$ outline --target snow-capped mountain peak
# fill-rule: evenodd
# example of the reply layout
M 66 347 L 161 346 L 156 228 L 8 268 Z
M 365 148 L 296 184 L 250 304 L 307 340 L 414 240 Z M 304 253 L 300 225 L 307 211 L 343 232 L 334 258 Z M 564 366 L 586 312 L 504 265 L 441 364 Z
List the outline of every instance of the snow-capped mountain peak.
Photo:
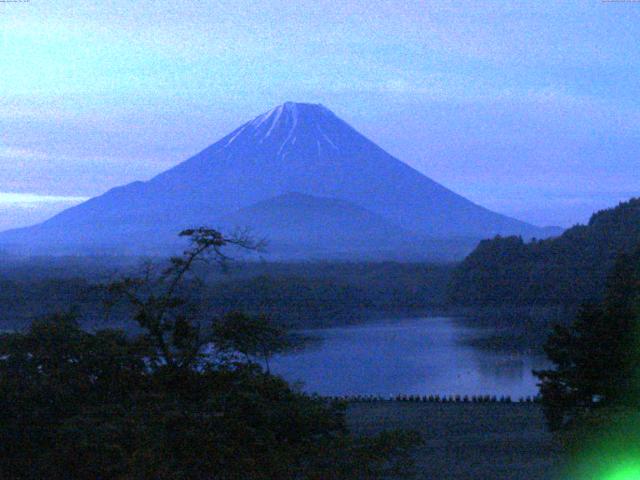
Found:
M 442 238 L 484 238 L 502 234 L 545 237 L 544 230 L 490 211 L 467 200 L 390 155 L 322 105 L 317 104 L 286 102 L 254 118 L 196 155 L 146 182 L 137 182 L 113 189 L 105 194 L 67 210 L 38 226 L 0 235 L 0 245 L 4 240 L 27 243 L 41 240 L 45 245 L 52 237 L 59 243 L 126 245 L 136 241 L 144 243 L 150 238 L 171 238 L 184 227 L 196 225 L 215 225 L 215 221 L 248 206 L 291 192 L 339 200 L 368 210 L 410 234 Z

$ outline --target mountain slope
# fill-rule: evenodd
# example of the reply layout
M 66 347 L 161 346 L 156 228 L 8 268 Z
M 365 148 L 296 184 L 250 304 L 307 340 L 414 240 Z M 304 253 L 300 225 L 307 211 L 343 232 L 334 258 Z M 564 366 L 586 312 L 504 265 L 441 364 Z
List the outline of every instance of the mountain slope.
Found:
M 383 217 L 347 201 L 290 192 L 243 208 L 218 220 L 215 226 L 223 231 L 246 229 L 268 239 L 268 250 L 270 258 L 380 259 L 451 260 L 471 251 L 475 245 L 474 241 L 451 240 L 443 242 L 404 230 Z
M 473 253 L 466 258 L 454 273 L 450 289 L 450 301 L 457 304 L 492 305 L 500 304 L 519 305 L 573 305 L 588 301 L 599 301 L 604 292 L 607 275 L 619 254 L 630 254 L 640 247 L 640 198 L 635 198 L 614 208 L 598 212 L 592 216 L 588 224 L 575 226 L 556 238 L 528 243 L 517 237 L 497 238 L 481 242 Z
M 0 234 L 0 244 L 24 245 L 30 248 L 65 247 L 70 249 L 87 248 L 128 248 L 133 251 L 150 248 L 152 242 L 159 247 L 181 229 L 188 226 L 208 224 L 243 207 L 289 192 L 341 199 L 363 207 L 408 231 L 433 237 L 467 237 L 482 238 L 499 234 L 520 234 L 526 237 L 547 235 L 546 230 L 494 213 L 471 202 L 440 185 L 390 155 L 322 106 L 289 102 L 255 118 L 188 160 L 146 182 L 137 182 L 117 188 L 70 209 L 37 226 Z

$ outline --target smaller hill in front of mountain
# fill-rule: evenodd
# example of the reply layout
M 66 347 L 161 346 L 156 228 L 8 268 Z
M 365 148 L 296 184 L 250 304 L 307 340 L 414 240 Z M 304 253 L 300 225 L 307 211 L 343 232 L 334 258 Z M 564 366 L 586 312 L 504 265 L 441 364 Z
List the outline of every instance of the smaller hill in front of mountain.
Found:
M 384 230 L 402 229 L 400 234 L 393 234 L 378 248 L 388 251 L 399 245 L 394 238 L 412 232 L 411 238 L 435 238 L 429 248 L 438 258 L 462 237 L 478 240 L 500 234 L 542 238 L 555 232 L 488 210 L 459 195 L 386 152 L 324 106 L 315 104 L 287 102 L 245 123 L 192 157 L 148 180 L 123 185 L 66 210 L 38 225 L 0 233 L 0 249 L 32 255 L 61 254 L 127 254 L 131 255 L 172 254 L 180 250 L 174 236 L 184 228 L 215 225 L 220 219 L 249 215 L 252 206 L 291 192 L 317 197 L 337 199 L 370 212 L 342 206 L 332 224 L 337 228 L 325 230 L 336 235 L 332 252 L 350 250 L 357 242 L 365 247 L 357 256 L 368 256 Z M 315 227 L 308 232 L 297 229 L 302 238 L 292 246 L 298 250 L 309 247 L 308 239 L 326 232 Z M 255 229 L 258 236 L 267 236 L 275 231 L 269 224 L 266 232 Z M 347 210 L 355 215 L 351 226 L 344 222 Z M 343 240 L 338 240 L 337 224 L 344 225 Z M 355 239 L 349 236 L 361 228 L 363 238 Z M 316 206 L 312 218 L 321 215 L 322 209 Z M 375 231 L 370 239 L 365 237 L 371 228 Z M 402 240 L 400 247 L 405 251 L 410 250 Z M 309 256 L 317 257 L 318 249 Z M 422 253 L 429 249 L 418 247 Z M 457 259 L 463 258 L 464 250 Z
M 465 305 L 575 305 L 589 301 L 599 301 L 604 293 L 607 276 L 619 254 L 632 254 L 640 245 L 640 198 L 634 198 L 615 207 L 594 213 L 587 225 L 578 225 L 567 230 L 560 237 L 526 243 L 521 237 L 511 236 L 482 241 L 455 271 L 449 290 L 450 303 Z
M 314 196 L 295 192 L 289 192 L 240 209 L 218 220 L 215 225 L 223 231 L 246 230 L 250 233 L 266 238 L 268 245 L 265 256 L 270 259 L 279 259 L 392 260 L 432 260 L 449 261 L 469 253 L 478 242 L 471 239 L 457 239 L 439 240 L 408 231 L 370 210 L 341 199 Z

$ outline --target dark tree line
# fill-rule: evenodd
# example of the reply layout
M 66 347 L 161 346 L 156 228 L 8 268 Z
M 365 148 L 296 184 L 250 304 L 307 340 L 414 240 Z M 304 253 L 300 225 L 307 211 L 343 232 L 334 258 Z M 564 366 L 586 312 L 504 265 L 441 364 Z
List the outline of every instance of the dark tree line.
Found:
M 451 303 L 463 305 L 578 305 L 587 302 L 600 302 L 605 294 L 607 278 L 618 254 L 630 254 L 640 242 L 640 199 L 633 199 L 608 210 L 601 211 L 593 215 L 587 225 L 574 226 L 559 237 L 545 240 L 536 240 L 526 243 L 519 237 L 499 237 L 481 242 L 453 273 L 448 296 Z
M 240 311 L 253 315 L 267 314 L 277 324 L 291 328 L 305 328 L 351 324 L 364 320 L 373 312 L 403 313 L 439 308 L 444 304 L 446 288 L 452 267 L 448 265 L 405 264 L 389 262 L 383 263 L 347 263 L 313 262 L 293 264 L 281 263 L 250 263 L 232 262 L 227 273 L 196 264 L 194 271 L 202 281 L 197 285 L 191 285 L 190 296 L 197 295 L 209 315 Z M 122 275 L 133 275 L 138 272 L 140 259 L 126 263 L 104 258 L 102 262 L 78 259 L 59 259 L 26 261 L 22 264 L 6 264 L 0 258 L 0 330 L 7 329 L 18 330 L 26 328 L 33 319 L 54 312 L 61 312 L 73 306 L 84 326 L 90 328 L 104 327 L 103 292 L 94 286 Z M 123 328 L 134 327 L 129 309 L 125 304 L 113 308 L 109 320 L 109 326 Z
M 188 294 L 198 280 L 192 274 L 194 264 L 207 260 L 225 261 L 223 249 L 231 245 L 243 248 L 255 248 L 249 238 L 228 238 L 213 230 L 201 229 L 183 232 L 193 243 L 183 256 L 173 258 L 165 269 L 148 268 L 142 276 L 125 278 L 106 285 L 105 298 L 111 307 L 123 302 L 129 306 L 140 333 L 130 336 L 119 330 L 106 329 L 90 332 L 83 330 L 71 314 L 59 314 L 34 322 L 25 332 L 0 335 L 0 478 L 33 479 L 281 479 L 371 479 L 411 473 L 410 450 L 419 441 L 413 434 L 390 432 L 373 437 L 354 438 L 346 427 L 343 405 L 302 394 L 260 366 L 273 354 L 291 346 L 291 338 L 281 329 L 272 325 L 267 318 L 236 314 L 220 319 L 206 319 L 206 312 L 199 311 L 197 297 Z

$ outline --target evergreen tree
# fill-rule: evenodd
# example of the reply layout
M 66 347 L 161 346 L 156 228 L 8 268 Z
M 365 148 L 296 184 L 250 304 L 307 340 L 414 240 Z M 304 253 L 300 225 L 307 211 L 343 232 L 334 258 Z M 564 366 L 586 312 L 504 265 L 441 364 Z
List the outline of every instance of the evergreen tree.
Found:
M 609 277 L 605 300 L 600 304 L 584 305 L 571 327 L 556 327 L 545 346 L 545 351 L 554 365 L 554 369 L 535 372 L 541 381 L 540 387 L 545 413 L 551 429 L 556 430 L 571 424 L 584 415 L 598 408 L 612 406 L 640 406 L 640 250 L 632 255 L 620 255 Z

